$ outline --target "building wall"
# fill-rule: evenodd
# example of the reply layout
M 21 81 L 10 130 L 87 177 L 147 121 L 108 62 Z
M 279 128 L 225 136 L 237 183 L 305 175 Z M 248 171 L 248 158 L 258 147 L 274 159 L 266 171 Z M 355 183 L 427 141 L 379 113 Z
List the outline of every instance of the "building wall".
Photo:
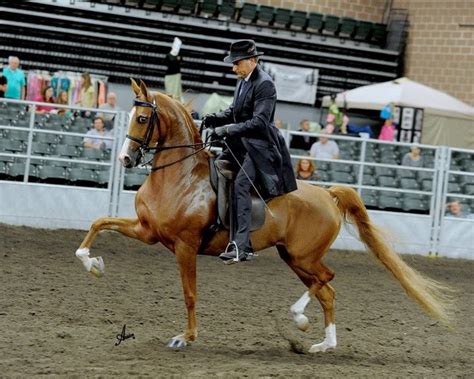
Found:
M 426 1 L 394 0 L 391 8 L 401 8 L 408 9 L 410 26 L 405 57 L 405 76 L 411 79 L 432 87 L 446 92 L 469 104 L 474 106 L 474 0 L 432 0 Z M 470 27 L 464 27 L 459 24 L 470 24 Z

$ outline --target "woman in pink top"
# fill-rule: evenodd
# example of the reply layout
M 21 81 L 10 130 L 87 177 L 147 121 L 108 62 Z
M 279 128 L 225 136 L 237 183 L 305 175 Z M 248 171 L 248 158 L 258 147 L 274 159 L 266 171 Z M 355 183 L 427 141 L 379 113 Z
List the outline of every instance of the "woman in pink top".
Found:
M 47 85 L 42 92 L 42 96 L 36 98 L 35 101 L 40 102 L 46 103 L 50 103 L 54 104 L 55 102 L 53 98 L 53 91 L 52 87 L 48 86 Z M 39 113 L 43 113 L 50 112 L 56 108 L 54 107 L 37 105 L 36 110 Z
M 384 124 L 381 130 L 380 134 L 378 138 L 379 140 L 392 141 L 394 140 L 395 129 L 395 125 L 393 125 L 392 120 L 393 119 L 386 119 Z

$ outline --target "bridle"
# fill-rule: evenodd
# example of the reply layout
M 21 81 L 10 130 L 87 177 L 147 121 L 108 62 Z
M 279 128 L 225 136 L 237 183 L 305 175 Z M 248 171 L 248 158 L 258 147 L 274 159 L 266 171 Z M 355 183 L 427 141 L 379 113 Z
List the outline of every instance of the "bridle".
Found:
M 162 146 L 163 143 L 161 131 L 161 125 L 157 105 L 154 100 L 151 102 L 134 99 L 134 106 L 152 108 L 152 112 L 148 122 L 144 140 L 127 134 L 126 138 L 140 144 L 139 148 L 142 160 L 143 160 L 147 152 L 154 150 L 154 155 L 161 151 L 182 148 L 194 148 L 200 145 L 199 149 L 175 161 L 150 168 L 152 172 L 171 166 L 199 153 L 200 152 L 210 145 L 210 142 L 205 142 L 194 144 L 187 144 L 167 146 Z M 158 129 L 159 139 L 154 147 L 149 146 L 155 129 L 155 125 Z M 152 160 L 151 158 L 148 162 L 142 162 L 143 166 L 149 164 Z

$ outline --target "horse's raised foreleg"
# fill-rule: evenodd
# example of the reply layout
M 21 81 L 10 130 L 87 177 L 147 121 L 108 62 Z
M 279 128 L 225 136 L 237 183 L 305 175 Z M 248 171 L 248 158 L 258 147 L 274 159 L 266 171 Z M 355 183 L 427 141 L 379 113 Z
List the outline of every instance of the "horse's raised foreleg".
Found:
M 196 277 L 196 252 L 187 246 L 181 244 L 176 247 L 175 254 L 180 271 L 188 319 L 187 328 L 184 333 L 172 338 L 168 344 L 168 347 L 173 348 L 182 348 L 186 346 L 188 342 L 193 341 L 197 338 L 197 326 L 195 308 L 197 298 Z
M 156 242 L 152 237 L 147 229 L 143 227 L 138 219 L 124 218 L 103 217 L 95 221 L 84 239 L 76 253 L 76 255 L 82 262 L 87 271 L 90 272 L 96 276 L 102 276 L 104 272 L 104 264 L 101 257 L 89 257 L 90 248 L 97 234 L 103 230 L 110 230 L 118 232 L 132 238 L 138 239 L 149 244 Z

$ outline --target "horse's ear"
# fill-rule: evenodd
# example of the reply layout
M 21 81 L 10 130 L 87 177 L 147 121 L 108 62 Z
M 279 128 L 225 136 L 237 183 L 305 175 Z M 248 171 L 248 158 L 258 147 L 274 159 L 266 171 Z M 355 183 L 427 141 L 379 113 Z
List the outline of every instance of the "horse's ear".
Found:
M 133 78 L 130 78 L 131 82 L 132 88 L 136 96 L 137 94 L 137 97 L 140 92 L 140 88 L 139 86 Z
M 148 98 L 148 91 L 146 86 L 144 82 L 142 81 L 144 80 L 140 80 L 140 89 L 142 93 L 145 97 L 147 100 Z

